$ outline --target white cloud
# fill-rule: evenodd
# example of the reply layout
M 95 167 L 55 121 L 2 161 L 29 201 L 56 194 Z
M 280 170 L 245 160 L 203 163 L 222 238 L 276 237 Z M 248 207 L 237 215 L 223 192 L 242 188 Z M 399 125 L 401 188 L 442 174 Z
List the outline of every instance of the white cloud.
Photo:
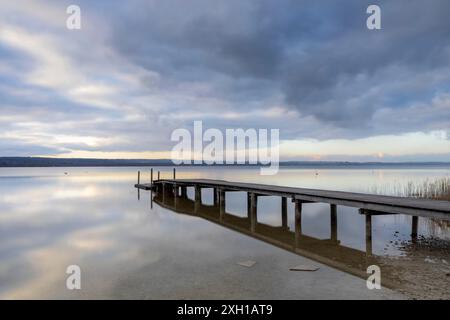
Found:
M 338 156 L 369 156 L 382 159 L 387 156 L 422 155 L 444 155 L 450 153 L 450 140 L 447 139 L 447 132 L 443 130 L 439 131 L 426 132 L 415 132 L 398 135 L 382 135 L 359 139 L 333 139 L 320 141 L 311 139 L 284 141 L 280 145 L 282 157 L 290 158 L 305 157 L 316 158 Z

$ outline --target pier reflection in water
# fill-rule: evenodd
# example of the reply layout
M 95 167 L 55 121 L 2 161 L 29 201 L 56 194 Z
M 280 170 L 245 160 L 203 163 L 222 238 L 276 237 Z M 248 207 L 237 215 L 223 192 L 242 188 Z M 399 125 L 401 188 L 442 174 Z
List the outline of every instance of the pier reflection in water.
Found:
M 275 226 L 258 221 L 258 199 L 264 196 L 253 193 L 246 193 L 247 202 L 246 215 L 240 216 L 227 211 L 225 191 L 218 189 L 212 189 L 212 203 L 208 204 L 203 201 L 201 187 L 193 187 L 164 185 L 151 192 L 151 205 L 156 204 L 177 213 L 201 218 L 232 230 L 316 261 L 333 267 L 340 270 L 367 279 L 367 267 L 371 265 L 381 265 L 377 256 L 372 254 L 372 214 L 365 214 L 363 210 L 359 211 L 366 216 L 365 241 L 365 251 L 342 245 L 339 239 L 337 209 L 336 205 L 329 205 L 329 213 L 330 233 L 328 238 L 321 239 L 306 235 L 302 221 L 302 212 L 308 209 L 308 201 L 294 200 L 294 212 L 288 212 L 288 198 L 280 197 L 279 211 L 272 213 L 280 216 L 280 224 Z M 288 221 L 290 213 L 294 216 L 294 228 L 289 228 Z M 389 275 L 385 275 L 383 285 L 390 287 Z M 192 194 L 190 198 L 187 193 Z

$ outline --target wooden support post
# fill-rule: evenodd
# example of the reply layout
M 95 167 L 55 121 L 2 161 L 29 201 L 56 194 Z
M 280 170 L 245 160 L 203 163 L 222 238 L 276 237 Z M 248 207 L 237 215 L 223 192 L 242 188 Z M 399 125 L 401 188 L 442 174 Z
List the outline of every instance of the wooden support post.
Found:
M 247 192 L 247 217 L 250 218 L 251 214 L 251 193 L 249 192 Z
M 255 232 L 256 231 L 257 219 L 257 196 L 255 193 L 251 193 L 250 196 L 250 226 L 251 232 Z
M 181 186 L 181 197 L 185 199 L 186 197 L 187 199 L 187 187 L 185 186 Z
M 157 179 L 160 180 L 160 171 L 158 171 L 157 175 Z
M 173 184 L 173 189 L 174 195 L 173 193 L 174 199 L 174 205 L 175 209 L 177 208 L 178 196 L 178 186 L 175 184 Z
M 201 204 L 201 189 L 199 185 L 195 185 L 195 201 L 194 212 L 197 214 Z
M 418 216 L 412 216 L 412 229 L 411 236 L 413 241 L 417 241 L 418 231 Z
M 174 197 L 178 195 L 178 187 L 175 183 L 173 184 L 172 185 L 172 189 L 173 195 Z
M 218 205 L 218 193 L 216 188 L 213 188 L 213 205 L 216 206 Z
M 150 173 L 150 183 L 152 187 L 153 185 L 153 168 L 151 168 Z
M 201 203 L 197 200 L 194 200 L 194 213 L 197 214 L 199 212 L 200 206 Z
M 195 185 L 195 201 L 199 201 L 201 204 L 202 199 L 201 201 L 201 187 L 199 185 Z
M 282 197 L 281 200 L 281 208 L 282 222 L 282 226 L 285 230 L 286 229 L 288 228 L 287 221 L 287 199 L 286 197 Z
M 372 217 L 369 213 L 365 215 L 366 219 L 366 255 L 371 256 L 372 254 Z
M 162 201 L 165 205 L 166 190 L 166 188 L 165 183 L 162 183 Z
M 140 171 L 138 171 L 137 180 L 137 184 L 140 184 Z
M 300 200 L 296 199 L 295 200 L 295 240 L 296 246 L 298 246 L 300 242 L 300 240 L 302 233 L 302 203 Z
M 334 204 L 330 204 L 330 221 L 331 239 L 333 241 L 337 241 L 337 206 Z
M 223 218 L 225 214 L 226 202 L 226 198 L 225 191 L 221 189 L 219 189 L 219 202 L 220 212 L 219 210 L 220 217 L 220 221 L 223 221 Z
M 150 209 L 153 209 L 153 191 L 151 188 L 150 193 Z
M 173 168 L 173 178 L 175 181 L 176 177 L 176 168 Z

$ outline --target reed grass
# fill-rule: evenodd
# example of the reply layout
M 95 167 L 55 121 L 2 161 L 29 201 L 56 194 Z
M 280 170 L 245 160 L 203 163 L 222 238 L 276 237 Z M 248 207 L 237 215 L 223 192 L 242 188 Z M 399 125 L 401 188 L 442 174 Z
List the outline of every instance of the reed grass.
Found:
M 445 177 L 432 180 L 428 179 L 424 181 L 419 183 L 413 182 L 409 182 L 405 184 L 398 184 L 386 186 L 380 188 L 376 186 L 371 189 L 371 192 L 375 194 L 381 194 L 398 196 L 403 197 L 424 198 L 428 199 L 445 200 L 450 201 L 450 178 Z
M 431 179 L 427 179 L 424 181 L 419 183 L 411 182 L 404 184 L 386 185 L 382 188 L 376 187 L 372 188 L 371 192 L 377 194 L 391 195 L 405 197 L 421 198 L 450 201 L 450 178 L 446 177 Z M 430 219 L 425 219 L 428 231 L 431 235 L 446 234 L 450 231 L 450 221 L 449 221 L 432 218 Z
M 419 198 L 423 198 L 445 200 L 450 200 L 450 178 L 440 178 L 431 181 L 427 180 L 420 184 L 408 183 L 406 187 L 406 192 L 407 196 Z

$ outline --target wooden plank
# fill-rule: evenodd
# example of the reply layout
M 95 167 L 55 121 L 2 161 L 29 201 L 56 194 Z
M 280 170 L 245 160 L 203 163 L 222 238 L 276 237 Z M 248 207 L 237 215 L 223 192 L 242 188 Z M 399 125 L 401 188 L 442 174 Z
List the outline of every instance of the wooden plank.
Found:
M 152 189 L 152 185 L 148 184 L 135 184 L 135 188 L 136 188 L 144 190 L 150 190 Z

